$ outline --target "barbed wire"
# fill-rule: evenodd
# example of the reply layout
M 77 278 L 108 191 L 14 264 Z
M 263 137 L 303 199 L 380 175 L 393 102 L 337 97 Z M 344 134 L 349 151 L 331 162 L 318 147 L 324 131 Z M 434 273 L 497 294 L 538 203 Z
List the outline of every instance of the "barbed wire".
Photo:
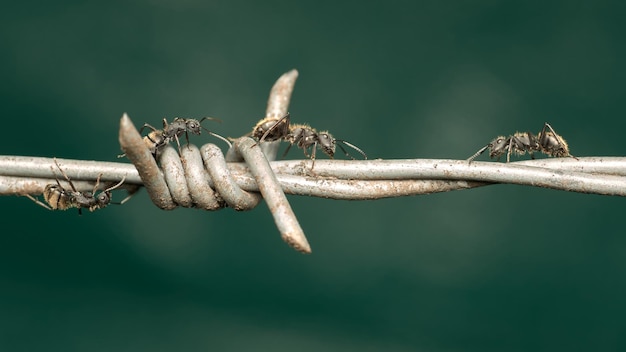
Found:
M 385 160 L 317 160 L 313 166 L 313 160 L 274 161 L 280 142 L 259 143 L 250 137 L 236 138 L 225 156 L 220 148 L 213 144 L 206 144 L 199 148 L 192 144 L 184 145 L 179 151 L 168 145 L 160 154 L 157 162 L 129 117 L 125 113 L 120 120 L 119 142 L 130 163 L 56 159 L 78 191 L 91 191 L 99 177 L 103 189 L 107 182 L 125 182 L 122 186 L 132 194 L 139 187 L 144 186 L 153 203 L 162 209 L 173 209 L 178 206 L 217 210 L 227 207 L 240 211 L 254 208 L 264 199 L 270 209 L 283 240 L 301 252 L 310 253 L 311 248 L 284 193 L 336 199 L 362 200 L 426 194 L 479 187 L 497 183 L 515 184 L 594 194 L 626 196 L 626 157 L 604 157 L 558 158 L 502 163 L 455 160 L 413 159 Z M 0 195 L 40 195 L 47 185 L 56 182 L 55 158 L 15 156 L 0 156 Z M 295 69 L 281 76 L 271 90 L 265 117 L 285 116 L 298 73 Z

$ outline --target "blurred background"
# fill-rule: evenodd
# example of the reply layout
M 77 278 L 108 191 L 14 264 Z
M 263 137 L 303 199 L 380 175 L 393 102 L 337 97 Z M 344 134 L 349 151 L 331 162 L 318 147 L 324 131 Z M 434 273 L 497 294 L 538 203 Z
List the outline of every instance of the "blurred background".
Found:
M 375 201 L 338 201 L 290 196 L 291 203 L 313 248 L 313 255 L 300 255 L 282 242 L 265 203 L 243 214 L 227 209 L 213 213 L 190 209 L 158 210 L 143 191 L 126 204 L 79 216 L 75 211 L 48 211 L 21 197 L 0 198 L 0 351 L 238 351 L 242 350 L 303 351 L 490 351 L 616 350 L 626 345 L 626 236 L 622 220 L 625 199 L 502 185 L 457 192 Z M 372 158 L 467 158 L 497 135 L 523 131 L 538 132 L 547 120 L 566 138 L 575 156 L 623 156 L 625 56 L 623 4 L 609 1 L 579 2 L 556 0 L 536 4 L 489 1 L 396 1 L 392 2 L 139 0 L 120 2 L 15 2 L 1 11 L 0 101 L 3 111 L 2 154 L 117 161 L 119 117 L 126 111 L 138 127 L 145 122 L 158 126 L 162 118 L 217 116 L 223 123 L 206 122 L 206 126 L 225 136 L 243 136 L 264 116 L 269 90 L 279 75 L 295 67 L 300 73 L 290 107 L 293 123 L 306 123 L 360 146 Z M 221 142 L 204 135 L 191 137 L 196 145 Z M 302 158 L 301 150 L 293 149 L 286 158 Z

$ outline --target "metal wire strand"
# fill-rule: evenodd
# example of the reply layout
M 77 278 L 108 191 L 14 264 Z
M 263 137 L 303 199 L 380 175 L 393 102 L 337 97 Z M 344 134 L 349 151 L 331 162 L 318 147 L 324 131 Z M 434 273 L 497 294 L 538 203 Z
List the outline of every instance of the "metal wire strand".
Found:
M 542 187 L 576 192 L 626 196 L 626 177 L 617 176 L 626 172 L 623 157 L 620 162 L 612 158 L 579 158 L 579 160 L 565 161 L 556 159 L 540 161 L 529 161 L 513 163 L 474 162 L 470 164 L 464 160 L 441 160 L 419 159 L 393 160 L 370 160 L 343 162 L 316 161 L 315 172 L 316 177 L 344 178 L 351 177 L 361 180 L 392 180 L 401 179 L 424 180 L 458 180 L 497 183 L 506 183 Z M 291 161 L 276 165 L 276 173 L 281 174 L 304 174 L 308 171 L 304 164 Z M 621 169 L 616 165 L 621 163 Z M 544 167 L 533 166 L 538 164 Z M 572 168 L 578 171 L 571 171 Z
M 407 159 L 358 161 L 348 160 L 316 160 L 314 171 L 317 175 L 310 175 L 310 160 L 294 160 L 269 162 L 273 171 L 286 194 L 315 196 L 332 199 L 378 199 L 391 197 L 421 195 L 458 189 L 466 189 L 496 183 L 506 183 L 551 188 L 560 190 L 598 194 L 626 196 L 626 157 L 583 157 L 576 160 L 548 159 L 507 163 L 474 162 L 470 165 L 464 160 Z M 54 163 L 53 158 L 14 156 L 0 156 L 0 195 L 40 195 L 45 185 L 55 182 Z M 126 177 L 123 187 L 133 187 L 144 184 L 133 164 L 64 159 L 56 158 L 79 191 L 91 191 L 100 172 L 104 182 L 117 182 Z M 246 163 L 226 163 L 227 169 L 236 185 L 246 192 L 260 192 Z M 592 182 L 586 187 L 573 187 L 566 181 L 572 177 L 579 182 Z M 422 184 L 406 190 L 396 185 Z M 217 189 L 213 178 L 208 183 Z M 368 193 L 367 197 L 360 196 L 358 192 Z M 549 181 L 541 179 L 546 177 L 553 179 Z

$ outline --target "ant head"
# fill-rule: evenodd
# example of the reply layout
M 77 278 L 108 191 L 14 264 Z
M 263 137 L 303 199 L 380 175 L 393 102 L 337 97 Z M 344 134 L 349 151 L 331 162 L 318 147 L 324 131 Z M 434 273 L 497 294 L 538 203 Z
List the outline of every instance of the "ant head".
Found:
M 185 119 L 185 126 L 186 132 L 189 132 L 197 135 L 201 134 L 201 124 L 198 120 L 194 119 Z
M 205 120 L 215 120 L 221 123 L 221 120 L 216 118 L 208 117 L 204 117 L 200 120 L 194 119 L 188 118 L 190 119 L 185 119 L 186 129 L 189 132 L 197 135 L 201 134 L 201 128 L 203 128 L 208 132 L 210 131 L 204 127 L 200 124 Z
M 125 180 L 125 175 L 120 182 L 112 186 L 107 188 L 97 195 L 97 198 L 98 208 L 102 208 L 107 206 L 110 203 L 111 199 L 111 191 L 118 188 L 123 184 Z
M 502 136 L 498 136 L 489 144 L 490 152 L 490 158 L 500 157 L 502 155 L 507 151 L 508 146 L 510 142 L 510 138 L 509 138 Z
M 318 142 L 320 147 L 323 152 L 332 158 L 334 157 L 336 146 L 336 141 L 335 139 L 330 133 L 326 132 L 321 132 L 317 134 L 318 138 Z
M 106 190 L 98 194 L 97 199 L 98 207 L 101 208 L 106 206 L 110 203 L 111 197 L 111 192 Z

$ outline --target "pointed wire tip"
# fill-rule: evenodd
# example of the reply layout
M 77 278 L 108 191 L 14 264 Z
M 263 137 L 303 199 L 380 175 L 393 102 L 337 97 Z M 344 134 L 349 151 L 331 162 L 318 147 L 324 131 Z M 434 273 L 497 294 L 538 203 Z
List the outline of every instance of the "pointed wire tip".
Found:
M 285 242 L 294 249 L 299 252 L 305 254 L 311 254 L 312 250 L 308 242 L 304 236 L 304 238 L 300 235 L 296 235 L 298 239 L 290 234 L 284 234 L 282 237 L 283 241 Z
M 171 196 L 163 175 L 156 163 L 152 154 L 144 142 L 143 139 L 126 113 L 124 113 L 120 121 L 119 138 L 120 146 L 122 150 L 133 164 L 137 170 L 142 181 L 153 203 L 162 209 L 170 210 L 175 208 L 176 206 Z

